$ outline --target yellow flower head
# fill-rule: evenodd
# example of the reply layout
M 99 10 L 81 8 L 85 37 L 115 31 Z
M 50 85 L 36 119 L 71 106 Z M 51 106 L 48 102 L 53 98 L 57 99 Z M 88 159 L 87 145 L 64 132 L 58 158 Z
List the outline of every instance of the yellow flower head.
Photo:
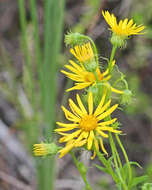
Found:
M 86 71 L 85 67 L 83 65 L 79 65 L 74 62 L 74 61 L 71 60 L 69 61 L 70 65 L 65 65 L 66 68 L 72 72 L 68 72 L 63 70 L 60 71 L 63 73 L 69 78 L 72 80 L 76 81 L 75 86 L 67 90 L 67 91 L 76 90 L 80 90 L 89 86 L 95 83 L 96 82 L 96 78 L 93 72 L 90 72 Z M 109 80 L 111 76 L 107 74 L 110 73 L 107 71 L 103 73 L 101 73 L 99 69 L 98 67 L 96 71 L 99 79 L 100 80 Z
M 127 18 L 123 20 L 120 20 L 118 24 L 117 21 L 117 20 L 115 16 L 113 15 L 115 14 L 111 14 L 107 11 L 102 11 L 102 15 L 103 15 L 106 21 L 109 25 L 111 28 L 112 32 L 113 32 L 117 35 L 119 36 L 126 37 L 133 35 L 137 35 L 142 34 L 144 33 L 140 33 L 145 27 L 141 25 L 137 26 L 135 25 L 132 19 L 130 20 L 127 19 Z
M 67 89 L 67 91 L 76 90 L 80 90 L 95 84 L 96 82 L 96 78 L 93 72 L 88 72 L 83 65 L 79 65 L 74 62 L 74 61 L 71 60 L 69 61 L 70 65 L 65 65 L 65 67 L 72 72 L 68 72 L 63 70 L 60 71 L 64 74 L 69 78 L 74 81 L 76 81 L 75 86 L 71 88 Z M 108 68 L 105 72 L 101 73 L 99 68 L 98 67 L 96 71 L 98 76 L 99 81 L 108 81 L 111 77 L 110 73 L 109 75 L 109 70 Z M 122 94 L 123 92 L 114 88 L 111 87 L 111 90 L 116 93 Z M 115 61 L 114 60 L 113 63 L 113 67 L 115 63 Z
M 69 99 L 69 105 L 72 112 L 68 111 L 66 108 L 62 106 L 62 109 L 64 112 L 66 119 L 70 121 L 72 123 L 65 123 L 57 122 L 57 124 L 60 128 L 54 130 L 58 133 L 63 136 L 59 140 L 60 143 L 66 143 L 65 147 L 60 150 L 59 149 L 60 154 L 60 158 L 62 157 L 75 147 L 80 147 L 86 145 L 87 149 L 91 150 L 93 146 L 94 146 L 97 151 L 99 151 L 99 142 L 103 153 L 108 154 L 104 147 L 102 138 L 108 138 L 108 134 L 104 133 L 109 131 L 115 133 L 121 133 L 121 131 L 115 129 L 111 126 L 110 125 L 114 123 L 116 120 L 116 118 L 104 121 L 103 120 L 113 112 L 118 106 L 118 104 L 116 104 L 109 108 L 111 101 L 111 100 L 105 103 L 106 92 L 104 90 L 104 93 L 102 97 L 100 102 L 95 111 L 94 112 L 93 105 L 93 96 L 92 92 L 89 93 L 88 98 L 88 111 L 87 111 L 82 102 L 78 94 L 76 95 L 78 106 L 71 100 L 73 99 Z M 95 157 L 96 153 L 94 150 L 94 154 L 92 158 L 92 159 Z
M 52 155 L 55 154 L 53 155 L 57 154 L 57 153 L 60 148 L 61 147 L 59 147 L 54 143 L 43 143 L 43 142 L 39 144 L 34 144 L 33 147 L 33 152 L 35 156 L 46 156 L 52 154 Z
M 90 42 L 89 42 L 85 44 L 80 46 L 80 45 L 75 46 L 75 47 L 70 49 L 70 52 L 77 58 L 80 63 L 84 63 L 93 59 L 94 57 L 94 55 Z
M 34 144 L 33 147 L 34 145 L 33 151 L 35 156 L 44 156 L 48 155 L 50 151 L 49 150 L 49 146 L 48 148 L 47 144 L 43 143 L 39 144 Z

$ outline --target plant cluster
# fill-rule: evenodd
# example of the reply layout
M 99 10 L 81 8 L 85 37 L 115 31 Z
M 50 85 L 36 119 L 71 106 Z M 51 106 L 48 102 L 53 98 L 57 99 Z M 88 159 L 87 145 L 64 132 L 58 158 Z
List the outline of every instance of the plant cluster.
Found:
M 95 165 L 95 166 L 102 171 L 111 175 L 116 185 L 118 190 L 127 190 L 136 189 L 139 183 L 144 182 L 146 176 L 135 177 L 132 173 L 132 165 L 140 166 L 135 162 L 130 162 L 124 147 L 119 137 L 119 136 L 123 134 L 117 117 L 113 118 L 111 115 L 115 110 L 119 108 L 119 104 L 124 105 L 132 103 L 132 93 L 129 89 L 125 76 L 120 70 L 114 58 L 117 48 L 126 48 L 128 36 L 144 34 L 142 32 L 145 27 L 141 25 L 137 26 L 132 20 L 125 19 L 118 22 L 115 16 L 107 11 L 102 11 L 103 16 L 110 27 L 111 33 L 110 41 L 112 45 L 112 49 L 110 58 L 104 58 L 107 62 L 106 66 L 99 62 L 99 55 L 95 44 L 90 37 L 79 33 L 73 33 L 71 32 L 65 35 L 65 44 L 70 47 L 70 52 L 73 56 L 73 59 L 69 60 L 69 64 L 65 64 L 65 68 L 60 71 L 71 80 L 75 82 L 73 86 L 65 91 L 69 92 L 77 89 L 76 100 L 68 99 L 70 111 L 62 105 L 61 107 L 67 121 L 66 123 L 58 121 L 56 123 L 58 127 L 54 131 L 60 136 L 59 141 L 60 144 L 64 144 L 64 146 L 58 146 L 55 142 L 47 143 L 34 144 L 34 152 L 35 156 L 43 156 L 59 154 L 59 158 L 61 158 L 70 152 L 74 162 L 82 177 L 86 186 L 85 188 L 91 190 L 92 188 L 89 184 L 86 176 L 87 170 L 85 166 L 75 155 L 80 149 L 92 152 L 91 160 L 92 160 L 97 156 L 103 166 Z M 116 142 L 122 150 L 126 163 L 122 164 L 116 145 Z M 104 145 L 104 142 L 109 140 L 112 153 L 110 157 Z M 143 188 L 147 187 L 145 184 Z

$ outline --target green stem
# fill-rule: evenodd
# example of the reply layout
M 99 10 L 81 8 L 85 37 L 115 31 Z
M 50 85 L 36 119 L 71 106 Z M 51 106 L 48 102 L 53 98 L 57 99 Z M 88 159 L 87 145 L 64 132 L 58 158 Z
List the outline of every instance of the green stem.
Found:
M 114 82 L 113 87 L 117 85 L 117 83 L 121 81 L 124 82 L 125 87 L 128 91 L 128 84 L 126 80 L 121 78 L 118 79 Z
M 125 79 L 121 80 L 123 81 L 127 90 L 128 90 L 128 84 L 126 80 Z
M 115 134 L 117 141 L 124 155 L 125 159 L 126 160 L 129 172 L 129 181 L 131 181 L 132 177 L 132 172 L 131 168 L 127 154 L 122 144 L 118 135 L 116 134 Z
M 32 22 L 34 29 L 34 34 L 33 34 L 35 46 L 36 61 L 38 66 L 38 74 L 40 82 L 41 92 L 41 102 L 44 98 L 43 91 L 44 93 L 43 86 L 43 75 L 42 68 L 43 70 L 42 66 L 43 66 L 42 60 L 42 56 L 40 44 L 39 29 L 38 22 L 37 9 L 36 4 L 36 0 L 30 0 L 30 10 L 32 21 Z
M 99 80 L 98 75 L 96 71 L 94 71 L 94 74 L 97 82 L 99 82 Z
M 98 66 L 99 66 L 98 53 L 96 46 L 94 42 L 89 36 L 85 36 L 86 38 L 87 39 L 91 42 L 93 49 L 96 61 Z
M 55 117 L 56 95 L 56 83 L 58 64 L 58 59 L 61 46 L 63 23 L 64 6 L 65 2 L 64 0 L 55 0 L 57 1 L 51 0 L 45 0 L 44 3 L 44 14 L 45 12 L 44 19 L 44 50 L 43 71 L 43 78 L 44 102 L 43 106 L 44 120 L 44 135 L 45 139 L 50 140 L 52 140 L 54 134 L 53 132 L 55 125 Z M 55 160 L 53 157 L 52 160 L 48 159 L 43 164 L 43 173 L 45 181 L 44 182 L 44 186 L 43 190 L 53 190 L 54 188 L 55 174 Z
M 28 66 L 29 69 L 31 61 L 30 53 L 28 47 L 27 31 L 27 27 L 26 16 L 25 4 L 24 0 L 18 0 L 19 12 L 20 23 L 22 35 L 22 42 L 24 50 L 24 51 L 26 62 Z
M 118 179 L 116 175 L 111 166 L 112 165 L 107 165 L 107 161 L 104 156 L 104 155 L 98 152 L 97 152 L 96 148 L 95 150 L 97 153 L 97 155 L 102 164 L 106 167 L 109 172 L 109 173 L 112 177 L 115 182 L 117 183 L 118 181 Z
M 26 92 L 30 100 L 30 102 L 34 111 L 35 108 L 35 104 L 36 106 L 35 100 L 35 96 L 33 90 L 34 92 L 34 84 L 32 68 L 31 63 L 32 63 L 31 59 L 31 55 L 28 44 L 27 26 L 26 13 L 25 5 L 25 1 L 23 0 L 18 0 L 19 14 L 20 24 L 22 36 L 22 41 L 23 48 L 25 59 L 25 73 L 27 70 L 28 78 L 27 82 L 28 88 L 25 85 Z M 27 135 L 29 138 L 29 140 L 28 142 L 30 149 L 33 143 L 33 130 L 35 130 L 34 127 L 27 127 L 26 133 L 27 131 Z
M 20 23 L 22 35 L 22 43 L 24 51 L 25 58 L 26 62 L 26 67 L 30 78 L 29 82 L 30 81 L 28 85 L 29 85 L 30 94 L 32 98 L 32 102 L 31 100 L 32 104 L 34 100 L 33 91 L 34 87 L 33 84 L 31 66 L 31 59 L 30 52 L 28 46 L 28 41 L 27 30 L 26 13 L 25 4 L 24 0 L 18 0 L 19 12 Z
M 114 150 L 116 154 L 117 159 L 120 167 L 122 170 L 122 165 L 118 152 L 116 148 L 115 143 L 113 144 L 114 146 Z
M 122 166 L 120 158 L 116 148 L 115 144 L 113 140 L 112 134 L 109 132 L 109 136 L 110 144 L 112 152 L 113 158 L 114 156 L 114 161 L 117 173 L 121 183 L 124 189 L 124 190 L 128 190 L 128 188 L 126 184 L 123 179 L 122 174 L 121 176 L 121 172 L 119 168 L 120 165 L 120 168 L 122 168 Z M 108 117 L 103 120 L 107 121 L 105 120 L 110 120 L 111 118 L 110 114 Z M 109 97 L 110 96 L 107 96 L 107 101 Z M 119 163 L 119 167 L 118 164 L 118 162 Z
M 113 158 L 114 156 L 114 161 L 117 173 L 122 185 L 124 189 L 124 190 L 128 190 L 128 188 L 123 179 L 121 175 L 120 169 L 119 169 L 116 156 L 115 151 L 114 145 L 115 146 L 111 133 L 109 133 L 110 147 L 111 145 L 112 152 Z
M 73 152 L 71 151 L 70 153 L 77 168 L 86 186 L 86 189 L 88 190 L 92 190 L 92 188 L 87 181 L 86 176 L 82 171 L 79 166 L 79 163 L 75 156 Z
M 110 74 L 111 73 L 113 68 L 112 65 L 113 60 L 116 52 L 117 46 L 118 45 L 114 45 L 112 49 L 112 50 L 109 63 L 108 66 Z

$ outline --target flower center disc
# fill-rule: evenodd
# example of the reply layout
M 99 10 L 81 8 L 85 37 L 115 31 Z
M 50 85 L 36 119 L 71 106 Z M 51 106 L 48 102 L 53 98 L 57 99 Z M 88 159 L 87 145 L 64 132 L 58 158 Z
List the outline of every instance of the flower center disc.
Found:
M 83 130 L 86 131 L 90 131 L 96 128 L 98 124 L 97 125 L 97 120 L 95 116 L 93 115 L 87 115 L 83 116 L 80 122 L 80 123 L 79 127 Z

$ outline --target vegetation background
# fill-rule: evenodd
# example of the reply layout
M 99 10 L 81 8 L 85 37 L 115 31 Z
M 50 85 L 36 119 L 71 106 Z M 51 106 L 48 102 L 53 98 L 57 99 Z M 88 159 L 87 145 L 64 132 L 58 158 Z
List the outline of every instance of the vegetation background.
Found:
M 123 143 L 126 148 L 130 161 L 137 161 L 143 169 L 135 167 L 134 170 L 138 175 L 144 174 L 148 176 L 145 182 L 152 182 L 152 155 L 151 151 L 152 143 L 152 100 L 151 100 L 152 88 L 152 2 L 148 0 L 67 0 L 13 0 L 0 0 L 0 190 L 48 190 L 55 186 L 55 190 L 78 190 L 83 188 L 83 184 L 69 154 L 62 159 L 47 158 L 45 159 L 41 158 L 34 159 L 32 156 L 32 144 L 51 140 L 54 134 L 51 132 L 55 126 L 55 121 L 64 118 L 59 106 L 62 104 L 66 105 L 66 100 L 68 96 L 73 96 L 75 92 L 70 93 L 64 93 L 65 89 L 73 85 L 59 71 L 71 56 L 68 49 L 64 44 L 64 34 L 70 31 L 83 33 L 90 36 L 96 43 L 100 57 L 100 62 L 105 63 L 102 57 L 108 57 L 111 50 L 111 45 L 109 41 L 110 32 L 106 32 L 108 27 L 101 14 L 101 9 L 112 11 L 120 20 L 126 17 L 134 19 L 137 24 L 144 24 L 146 27 L 146 34 L 142 36 L 133 37 L 127 41 L 127 48 L 117 51 L 116 60 L 122 70 L 126 75 L 130 88 L 134 94 L 132 104 L 123 107 L 123 111 L 120 110 L 115 113 L 119 119 L 123 131 L 126 135 L 121 137 Z M 94 167 L 92 160 L 86 163 L 89 167 L 88 174 L 88 178 L 94 189 L 111 190 L 115 188 L 111 178 Z M 110 153 L 108 143 L 105 145 Z M 82 161 L 86 155 L 82 154 Z M 98 164 L 98 159 L 94 161 Z

